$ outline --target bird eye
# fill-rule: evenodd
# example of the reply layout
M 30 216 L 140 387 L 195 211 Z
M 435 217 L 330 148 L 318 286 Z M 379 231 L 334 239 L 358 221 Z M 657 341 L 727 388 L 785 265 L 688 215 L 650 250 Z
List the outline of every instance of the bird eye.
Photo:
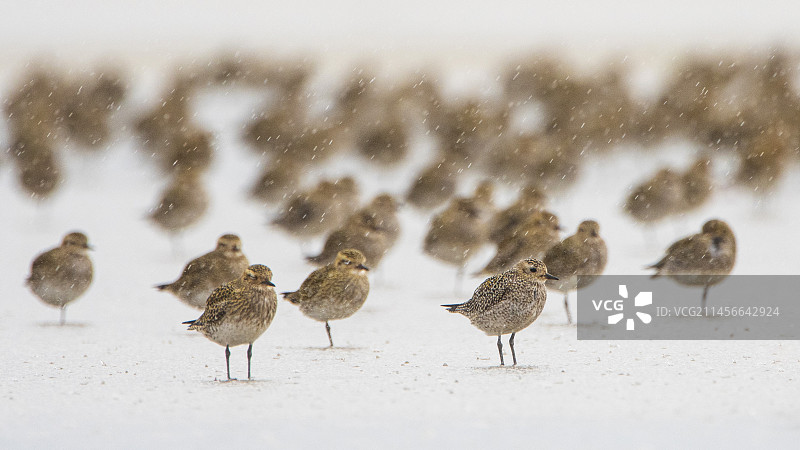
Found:
M 346 265 L 350 265 L 351 263 L 351 261 L 347 260 L 343 260 L 343 263 Z
M 529 270 L 533 273 L 537 272 L 537 268 L 534 267 Z
M 251 279 L 255 279 L 256 277 L 255 275 L 251 273 L 248 273 L 246 274 L 247 278 Z

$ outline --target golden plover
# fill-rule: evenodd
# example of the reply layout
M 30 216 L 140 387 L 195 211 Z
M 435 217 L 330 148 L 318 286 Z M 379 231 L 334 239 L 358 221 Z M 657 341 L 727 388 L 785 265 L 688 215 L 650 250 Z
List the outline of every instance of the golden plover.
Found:
M 717 284 L 724 280 L 732 270 L 735 263 L 736 253 L 736 241 L 732 230 L 726 222 L 719 220 L 710 220 L 704 224 L 700 233 L 678 240 L 667 249 L 666 254 L 660 261 L 648 267 L 657 270 L 651 277 L 669 276 L 681 284 L 692 286 L 703 286 L 702 307 L 706 306 L 706 299 L 710 286 Z
M 564 293 L 564 306 L 566 311 L 568 323 L 572 323 L 568 300 L 568 292 L 588 285 L 595 279 L 594 275 L 600 275 L 606 267 L 608 254 L 606 244 L 599 234 L 599 224 L 591 219 L 580 223 L 576 233 L 553 246 L 545 253 L 543 261 L 554 275 L 559 276 L 559 281 L 551 284 L 555 289 Z
M 247 344 L 248 378 L 251 379 L 251 363 L 253 342 L 265 332 L 274 318 L 277 306 L 277 298 L 271 278 L 273 272 L 267 267 L 261 264 L 252 265 L 236 280 L 217 287 L 208 298 L 205 310 L 198 319 L 184 322 L 189 325 L 188 329 L 198 331 L 212 341 L 225 347 L 227 377 L 230 381 L 230 347 Z
M 242 252 L 242 242 L 238 236 L 231 234 L 227 234 L 218 238 L 216 248 L 210 252 L 190 261 L 184 268 L 180 277 L 175 282 L 155 286 L 160 290 L 170 292 L 187 305 L 200 309 L 205 309 L 206 301 L 213 290 L 224 283 L 232 281 L 240 277 L 249 265 L 247 258 Z
M 514 346 L 515 334 L 533 323 L 540 315 L 544 307 L 547 296 L 545 281 L 549 279 L 557 280 L 558 278 L 548 273 L 547 268 L 543 262 L 535 259 L 527 259 L 519 262 L 510 270 L 486 279 L 475 291 L 471 299 L 464 303 L 444 305 L 451 313 L 459 313 L 467 317 L 475 327 L 489 335 L 498 337 L 497 344 L 500 357 L 500 366 L 504 365 L 501 336 L 510 333 L 509 343 L 512 352 L 513 364 L 517 364 Z
M 35 295 L 45 303 L 60 308 L 60 324 L 64 325 L 66 306 L 71 302 L 78 298 L 87 290 L 93 279 L 93 265 L 86 251 L 90 249 L 87 236 L 79 232 L 71 232 L 64 237 L 60 246 L 45 252 L 37 256 L 32 263 L 30 275 L 27 280 L 27 284 Z
M 329 321 L 347 318 L 359 310 L 364 303 L 369 292 L 369 281 L 366 274 L 368 269 L 365 265 L 366 259 L 360 251 L 353 249 L 346 249 L 338 253 L 334 262 L 316 270 L 309 275 L 297 291 L 282 293 L 285 299 L 299 306 L 301 312 L 308 317 L 318 321 L 324 322 L 331 347 L 334 346 L 330 331 Z

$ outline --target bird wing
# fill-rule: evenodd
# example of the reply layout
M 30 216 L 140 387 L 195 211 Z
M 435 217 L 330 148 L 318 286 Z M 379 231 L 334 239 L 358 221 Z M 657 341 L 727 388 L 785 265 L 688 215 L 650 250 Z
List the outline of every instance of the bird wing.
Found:
M 513 280 L 508 271 L 494 276 L 487 279 L 474 291 L 472 299 L 468 302 L 480 302 L 486 311 L 505 301 L 506 296 L 513 285 Z
M 27 280 L 30 281 L 43 278 L 44 277 L 50 275 L 49 270 L 57 266 L 57 262 L 60 258 L 58 254 L 59 247 L 54 249 L 50 250 L 43 253 L 34 259 L 31 266 L 31 273 Z
M 558 277 L 565 277 L 576 274 L 579 264 L 575 263 L 585 260 L 586 255 L 584 255 L 583 246 L 575 241 L 572 236 L 550 248 L 545 254 L 544 258 L 544 262 L 547 267 L 548 272 Z
M 311 298 L 315 297 L 322 286 L 324 281 L 328 278 L 331 271 L 335 270 L 332 265 L 327 265 L 312 272 L 304 281 L 301 285 L 298 291 L 302 299 Z
M 224 284 L 213 290 L 206 302 L 206 307 L 203 313 L 193 324 L 202 326 L 202 325 L 216 322 L 224 317 L 226 308 L 225 307 L 229 301 L 234 300 L 234 296 L 236 291 L 233 282 Z
M 658 271 L 668 266 L 669 271 L 684 270 L 691 269 L 696 263 L 710 258 L 710 242 L 703 235 L 697 234 L 677 241 L 668 248 L 664 257 L 658 262 L 649 268 L 654 268 Z M 694 258 L 687 258 L 686 255 L 694 255 Z

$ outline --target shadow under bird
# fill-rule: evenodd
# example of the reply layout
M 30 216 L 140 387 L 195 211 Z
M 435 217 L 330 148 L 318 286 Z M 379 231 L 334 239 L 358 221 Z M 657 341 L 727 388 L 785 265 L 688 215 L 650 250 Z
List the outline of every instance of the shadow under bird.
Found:
M 708 221 L 704 224 L 700 233 L 678 240 L 667 249 L 666 254 L 660 261 L 648 267 L 657 271 L 651 277 L 668 276 L 681 284 L 691 286 L 704 286 L 701 306 L 705 308 L 708 291 L 710 287 L 723 281 L 731 272 L 735 263 L 736 253 L 736 241 L 732 230 L 726 222 L 717 219 Z
M 329 340 L 330 348 L 334 346 L 330 329 L 329 321 L 343 319 L 351 316 L 362 307 L 369 293 L 369 282 L 366 273 L 369 269 L 365 266 L 366 258 L 358 249 L 346 249 L 338 253 L 334 262 L 316 270 L 309 275 L 297 291 L 281 293 L 285 299 L 299 306 L 301 312 L 308 317 L 318 321 L 324 322 Z
M 47 251 L 37 256 L 32 263 L 31 272 L 26 282 L 32 292 L 46 304 L 60 308 L 60 324 L 64 325 L 67 305 L 82 295 L 89 287 L 93 278 L 93 265 L 86 252 L 91 249 L 86 235 L 79 232 L 71 232 L 64 237 L 60 246 Z
M 513 365 L 517 364 L 514 346 L 515 334 L 532 324 L 540 315 L 546 302 L 547 294 L 545 284 L 546 280 L 558 280 L 558 278 L 550 274 L 542 261 L 534 259 L 526 259 L 517 263 L 512 269 L 486 279 L 474 292 L 472 298 L 466 302 L 459 304 L 440 305 L 452 313 L 459 313 L 467 317 L 475 327 L 491 336 L 497 336 L 497 344 L 500 357 L 500 366 L 504 365 L 501 336 L 510 333 L 509 344 L 512 353 Z
M 556 283 L 549 284 L 556 290 L 564 293 L 564 304 L 568 323 L 572 323 L 572 319 L 568 301 L 568 291 L 580 289 L 587 286 L 595 280 L 596 276 L 601 274 L 605 268 L 608 256 L 607 246 L 599 234 L 599 224 L 593 220 L 582 221 L 574 235 L 568 237 L 548 250 L 545 254 L 543 260 L 551 272 L 561 279 Z
M 189 262 L 184 268 L 180 277 L 174 282 L 156 286 L 158 290 L 170 292 L 187 305 L 200 309 L 205 308 L 208 297 L 216 287 L 239 278 L 249 265 L 248 259 L 242 252 L 242 241 L 237 235 L 227 234 L 218 238 L 216 248 L 212 251 L 201 256 Z
M 261 263 L 250 266 L 238 279 L 218 287 L 209 296 L 205 310 L 198 319 L 182 322 L 189 325 L 188 329 L 198 331 L 212 341 L 225 347 L 227 377 L 230 381 L 230 347 L 247 344 L 248 378 L 251 379 L 251 363 L 253 342 L 265 332 L 274 318 L 277 307 L 277 296 L 272 281 L 272 271 Z

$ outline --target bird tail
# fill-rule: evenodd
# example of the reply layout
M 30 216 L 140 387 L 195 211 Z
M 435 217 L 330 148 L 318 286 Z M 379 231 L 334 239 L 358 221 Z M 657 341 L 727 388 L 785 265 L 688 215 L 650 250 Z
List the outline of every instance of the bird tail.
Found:
M 285 292 L 281 293 L 285 300 L 287 300 L 294 304 L 298 304 L 299 302 L 299 296 L 298 296 L 296 291 L 294 292 Z
M 446 308 L 449 312 L 454 313 L 458 312 L 460 307 L 464 304 L 462 303 L 460 304 L 451 304 L 439 305 Z
M 658 262 L 647 266 L 646 265 L 645 269 L 654 269 L 657 271 L 651 275 L 650 278 L 653 279 L 658 277 L 661 276 L 660 270 L 664 265 L 666 260 L 662 260 Z
M 318 254 L 320 255 L 313 256 L 309 256 L 305 257 L 306 261 L 316 264 L 320 264 L 323 260 L 323 255 L 325 254 Z

